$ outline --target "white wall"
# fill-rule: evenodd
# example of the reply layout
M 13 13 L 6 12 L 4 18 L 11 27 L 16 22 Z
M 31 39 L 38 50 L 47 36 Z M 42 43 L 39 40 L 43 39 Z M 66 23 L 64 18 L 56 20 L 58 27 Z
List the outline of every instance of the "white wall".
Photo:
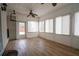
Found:
M 1 26 L 2 28 L 1 23 L 1 9 L 0 12 L 0 56 L 2 52 L 2 46 L 3 48 L 2 44 L 3 46 L 2 37 L 2 31 Z
M 54 11 L 53 13 L 52 11 L 47 14 L 41 18 L 41 20 L 52 19 L 52 18 L 55 19 L 55 17 L 60 16 L 66 15 L 67 14 L 71 15 L 71 17 L 70 24 L 71 22 L 70 27 L 70 35 L 69 36 L 67 35 L 61 35 L 55 34 L 55 30 L 54 28 L 54 33 L 50 34 L 51 33 L 39 33 L 39 36 L 44 38 L 50 40 L 63 44 L 76 48 L 78 48 L 79 50 L 79 37 L 77 37 L 73 35 L 74 31 L 74 13 L 78 11 L 79 11 L 79 4 L 72 4 L 68 5 L 64 7 Z M 55 22 L 54 21 L 54 23 L 55 23 Z M 55 29 L 55 26 L 54 27 Z
M 8 21 L 8 25 L 9 31 L 9 38 L 10 40 L 15 39 L 16 39 L 16 22 L 10 21 Z
M 2 39 L 3 43 L 3 50 L 5 48 L 8 42 L 7 33 L 7 13 L 5 11 L 1 11 L 1 18 L 2 30 L 2 35 L 3 41 Z
M 1 40 L 2 44 L 2 51 L 0 53 L 3 53 L 4 49 L 5 49 L 9 39 L 7 37 L 7 12 L 5 11 L 1 11 L 1 29 L 2 41 Z
M 11 17 L 11 10 L 7 10 L 7 17 L 8 15 L 7 22 L 7 27 L 9 31 L 9 40 L 13 40 L 16 39 L 16 22 L 12 21 L 11 20 L 10 15 Z

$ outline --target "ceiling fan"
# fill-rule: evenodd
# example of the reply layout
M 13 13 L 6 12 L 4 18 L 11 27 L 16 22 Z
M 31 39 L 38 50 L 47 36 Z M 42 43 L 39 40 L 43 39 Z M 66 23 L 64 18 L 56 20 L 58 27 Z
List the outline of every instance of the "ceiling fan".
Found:
M 58 3 L 51 3 L 54 8 L 57 4 Z M 40 3 L 43 5 L 45 3 Z
M 30 10 L 29 15 L 27 15 L 27 17 L 32 16 L 34 18 L 39 15 L 36 14 L 32 12 L 34 11 Z

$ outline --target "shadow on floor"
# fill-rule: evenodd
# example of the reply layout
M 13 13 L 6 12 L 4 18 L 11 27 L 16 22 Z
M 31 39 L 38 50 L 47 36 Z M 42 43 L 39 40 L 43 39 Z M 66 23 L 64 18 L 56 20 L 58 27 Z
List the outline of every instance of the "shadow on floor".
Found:
M 14 50 L 8 50 L 4 52 L 2 56 L 17 56 L 18 55 L 18 51 Z

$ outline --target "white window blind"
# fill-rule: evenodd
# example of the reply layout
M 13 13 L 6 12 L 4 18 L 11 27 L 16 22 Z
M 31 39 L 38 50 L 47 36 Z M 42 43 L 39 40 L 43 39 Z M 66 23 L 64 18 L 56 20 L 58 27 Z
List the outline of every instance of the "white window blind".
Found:
M 36 21 L 28 21 L 28 32 L 38 32 L 38 22 Z
M 45 32 L 52 33 L 53 33 L 53 19 L 49 20 L 46 20 L 45 23 Z
M 55 30 L 56 28 L 56 34 L 61 34 L 62 28 L 62 17 L 60 16 L 61 17 L 57 17 L 56 20 L 56 25 Z
M 69 35 L 70 31 L 69 33 L 70 27 L 70 15 L 66 15 L 62 17 L 62 34 Z
M 49 32 L 49 20 L 46 20 L 45 23 L 45 32 Z
M 76 13 L 75 14 L 75 24 L 74 31 L 74 35 L 79 36 L 79 12 L 78 12 Z
M 70 27 L 70 15 L 64 15 L 66 16 L 61 16 L 56 18 L 56 29 L 55 27 L 56 31 L 56 34 L 60 34 L 69 35 L 70 31 L 69 33 Z
M 52 33 L 53 33 L 53 19 L 49 20 L 49 32 Z
M 44 32 L 44 21 L 39 21 L 39 32 Z

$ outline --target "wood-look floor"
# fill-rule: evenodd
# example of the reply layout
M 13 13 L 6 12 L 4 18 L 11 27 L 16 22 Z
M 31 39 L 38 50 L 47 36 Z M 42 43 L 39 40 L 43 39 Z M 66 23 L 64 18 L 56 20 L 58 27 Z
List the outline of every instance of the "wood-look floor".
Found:
M 65 46 L 55 42 L 43 39 L 39 38 L 33 38 L 31 39 L 21 39 L 10 41 L 9 42 L 6 48 L 6 50 L 17 50 L 18 51 L 18 55 L 21 56 L 74 56 L 79 55 L 79 50 Z

